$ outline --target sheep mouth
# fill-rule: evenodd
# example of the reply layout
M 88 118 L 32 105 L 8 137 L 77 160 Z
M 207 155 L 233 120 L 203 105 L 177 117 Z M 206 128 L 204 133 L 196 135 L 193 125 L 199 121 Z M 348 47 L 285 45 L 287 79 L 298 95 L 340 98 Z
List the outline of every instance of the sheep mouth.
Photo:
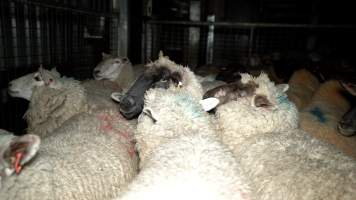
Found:
M 102 80 L 104 78 L 102 76 L 97 74 L 93 74 L 94 79 L 97 80 Z
M 337 127 L 338 131 L 341 135 L 349 137 L 352 136 L 356 135 L 356 130 L 353 129 L 349 127 L 344 127 L 339 124 Z
M 11 96 L 16 95 L 20 93 L 20 91 L 12 90 L 8 90 L 8 94 Z
M 141 112 L 143 108 L 144 107 L 139 105 L 131 106 L 128 107 L 122 104 L 120 106 L 120 113 L 127 119 L 132 119 L 139 115 Z

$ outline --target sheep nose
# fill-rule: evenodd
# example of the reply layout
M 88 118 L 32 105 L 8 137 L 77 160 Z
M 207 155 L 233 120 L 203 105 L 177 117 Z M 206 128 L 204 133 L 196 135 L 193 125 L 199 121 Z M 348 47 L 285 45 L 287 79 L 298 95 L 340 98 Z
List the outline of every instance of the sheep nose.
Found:
M 131 110 L 131 108 L 135 106 L 135 102 L 134 98 L 130 96 L 125 96 L 127 97 L 122 98 L 120 104 L 120 106 L 123 111 L 127 111 Z
M 339 123 L 339 127 L 343 129 L 345 129 L 348 125 L 348 123 L 344 121 L 340 121 Z

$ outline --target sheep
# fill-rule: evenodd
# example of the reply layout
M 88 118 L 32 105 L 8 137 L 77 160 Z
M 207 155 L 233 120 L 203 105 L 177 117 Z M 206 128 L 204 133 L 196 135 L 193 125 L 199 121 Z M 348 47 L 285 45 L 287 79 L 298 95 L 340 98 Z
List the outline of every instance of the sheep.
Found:
M 356 91 L 356 85 L 351 83 L 347 83 L 341 82 L 342 86 L 354 97 L 351 101 L 353 104 L 350 110 L 345 113 L 342 117 L 338 124 L 338 132 L 344 136 L 354 136 L 356 133 L 356 106 L 354 105 L 355 101 Z
M 288 97 L 297 107 L 300 112 L 311 100 L 314 93 L 318 88 L 320 84 L 317 78 L 311 73 L 305 69 L 301 69 L 294 72 L 288 83 L 290 88 L 287 92 Z
M 2 184 L 2 179 L 8 176 L 10 176 L 14 173 L 19 174 L 25 164 L 32 160 L 36 155 L 40 147 L 41 139 L 36 135 L 27 134 L 22 136 L 16 136 L 6 130 L 0 129 L 0 189 Z
M 356 195 L 356 161 L 336 149 L 331 145 L 314 138 L 309 134 L 298 128 L 298 112 L 296 106 L 289 101 L 285 93 L 289 86 L 285 84 L 275 85 L 268 78 L 266 74 L 262 74 L 258 77 L 253 77 L 247 74 L 242 74 L 241 83 L 253 85 L 251 81 L 257 85 L 252 94 L 248 93 L 240 98 L 236 98 L 238 95 L 231 95 L 233 99 L 218 106 L 216 112 L 216 119 L 221 135 L 222 141 L 230 147 L 245 173 L 253 182 L 252 186 L 257 195 L 257 199 L 329 199 L 354 199 Z M 217 95 L 225 95 L 223 91 L 217 91 Z M 235 91 L 241 93 L 240 89 Z
M 179 90 L 183 89 L 187 91 L 197 100 L 201 100 L 203 95 L 203 90 L 201 85 L 196 77 L 192 71 L 188 67 L 184 67 L 170 60 L 167 56 L 163 56 L 161 51 L 159 57 L 155 62 L 148 63 L 146 66 L 146 71 L 139 77 L 128 91 L 122 96 L 114 94 L 112 96 L 120 102 L 120 111 L 122 115 L 128 119 L 132 119 L 140 114 L 142 110 L 144 101 L 144 94 L 149 88 L 154 87 L 159 87 L 168 88 L 171 90 Z M 120 98 L 115 98 L 115 96 L 120 96 Z M 171 82 L 175 83 L 172 86 Z
M 136 199 L 134 200 L 147 199 L 230 199 L 253 199 L 248 180 L 244 176 L 238 164 L 232 154 L 225 145 L 222 144 L 215 130 L 215 127 L 210 118 L 204 111 L 196 99 L 190 95 L 190 93 L 184 90 L 166 90 L 162 88 L 155 88 L 147 91 L 145 95 L 145 103 L 143 112 L 139 115 L 137 130 L 135 136 L 137 143 L 137 149 L 140 156 L 140 172 L 124 192 L 117 199 L 123 200 Z
M 137 173 L 138 164 L 133 142 L 133 132 L 132 123 L 122 118 L 118 111 L 103 109 L 93 114 L 83 113 L 75 116 L 66 122 L 51 134 L 42 139 L 41 147 L 37 157 L 30 163 L 26 167 L 19 176 L 14 176 L 6 177 L 0 190 L 0 196 L 2 200 L 13 199 L 20 200 L 29 199 L 72 200 L 70 199 L 85 200 L 100 199 L 104 200 L 114 198 L 133 178 Z
M 355 148 L 356 142 L 356 138 L 346 138 L 338 133 L 337 126 L 342 117 L 350 108 L 350 102 L 342 95 L 345 91 L 338 81 L 334 80 L 329 80 L 321 85 L 314 95 L 311 101 L 307 107 L 300 113 L 300 128 L 311 134 L 315 137 L 329 143 L 334 145 L 349 155 L 356 158 L 356 153 Z
M 91 113 L 104 108 L 116 108 L 116 104 L 109 98 L 94 97 L 94 95 L 88 95 L 84 87 L 77 80 L 59 77 L 58 74 L 51 72 L 40 67 L 38 71 L 24 76 L 14 80 L 9 83 L 9 94 L 14 97 L 24 98 L 30 101 L 29 107 L 24 116 L 28 124 L 28 133 L 34 133 L 43 137 L 57 128 L 64 122 L 76 114 L 85 112 Z
M 102 61 L 95 67 L 93 71 L 93 75 L 95 80 L 107 80 L 115 82 L 118 86 L 122 88 L 125 93 L 127 90 L 137 78 L 141 74 L 142 74 L 145 68 L 141 65 L 137 65 L 133 66 L 128 58 L 124 57 L 115 56 L 109 55 L 111 54 L 102 53 Z

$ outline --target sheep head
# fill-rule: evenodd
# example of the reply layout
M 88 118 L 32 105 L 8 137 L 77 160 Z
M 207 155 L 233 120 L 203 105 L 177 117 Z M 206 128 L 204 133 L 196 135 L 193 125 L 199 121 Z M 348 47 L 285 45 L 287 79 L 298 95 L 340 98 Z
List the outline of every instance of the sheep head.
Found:
M 352 136 L 356 135 L 356 106 L 354 105 L 351 109 L 344 114 L 342 118 L 339 122 L 338 125 L 338 129 L 339 133 L 345 136 Z M 356 84 L 349 83 L 345 83 L 341 82 L 341 84 L 351 95 L 356 96 Z
M 294 104 L 289 101 L 285 93 L 288 88 L 288 84 L 282 84 L 276 85 L 272 82 L 271 82 L 266 74 L 261 73 L 257 78 L 242 72 L 240 81 L 234 85 L 228 85 L 217 90 L 213 93 L 208 93 L 208 95 L 219 100 L 219 103 L 216 114 L 221 121 L 219 122 L 223 124 L 224 129 L 228 129 L 233 131 L 258 132 L 268 132 L 280 130 L 284 130 L 290 128 L 296 128 L 298 121 L 298 113 Z
M 41 66 L 40 66 L 37 72 L 31 73 L 11 81 L 9 84 L 8 89 L 10 96 L 14 97 L 23 98 L 27 100 L 30 100 L 34 89 L 35 87 L 44 86 L 57 89 L 62 87 L 62 85 L 60 81 L 59 82 L 60 75 L 56 70 L 54 67 L 51 71 L 46 70 Z
M 143 109 L 144 99 L 145 92 L 151 88 L 162 88 L 173 91 L 178 90 L 184 90 L 190 92 L 192 96 L 200 100 L 202 96 L 202 89 L 200 84 L 196 78 L 194 74 L 189 68 L 178 65 L 172 61 L 167 57 L 161 54 L 158 60 L 154 62 L 147 64 L 147 68 L 145 72 L 139 77 L 125 95 L 120 96 L 120 111 L 124 117 L 130 119 L 139 115 Z
M 131 64 L 130 60 L 126 57 L 113 56 L 109 54 L 103 53 L 102 54 L 102 61 L 94 68 L 93 72 L 93 76 L 95 80 L 107 80 L 114 81 L 118 77 L 121 72 L 121 71 L 125 65 L 131 65 Z
M 14 172 L 19 173 L 23 165 L 30 161 L 37 153 L 39 149 L 40 145 L 40 140 L 39 136 L 30 134 L 25 135 L 21 136 L 16 136 L 6 131 L 1 130 L 0 133 L 0 179 L 13 174 Z

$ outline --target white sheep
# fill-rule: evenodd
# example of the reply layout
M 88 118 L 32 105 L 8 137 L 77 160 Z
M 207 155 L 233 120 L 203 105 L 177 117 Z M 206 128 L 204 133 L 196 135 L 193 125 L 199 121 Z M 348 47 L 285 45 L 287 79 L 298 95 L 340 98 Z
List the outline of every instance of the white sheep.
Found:
M 21 136 L 16 136 L 6 130 L 0 129 L 0 189 L 2 184 L 2 180 L 16 172 L 17 175 L 23 169 L 24 165 L 34 158 L 37 153 L 39 149 L 41 140 L 40 140 L 39 136 L 35 135 L 28 134 Z
M 79 200 L 112 199 L 128 184 L 137 173 L 138 164 L 133 142 L 133 130 L 131 122 L 126 121 L 117 111 L 109 110 L 102 110 L 92 114 L 84 113 L 76 116 L 65 122 L 62 126 L 46 137 L 42 139 L 41 147 L 37 157 L 17 176 L 6 177 L 0 190 L 0 196 L 1 200 L 26 200 L 30 199 L 53 200 L 70 200 L 75 199 Z
M 356 159 L 356 138 L 347 138 L 343 136 L 338 133 L 337 126 L 342 117 L 350 108 L 350 103 L 343 95 L 345 92 L 345 90 L 338 81 L 334 80 L 329 80 L 321 85 L 314 95 L 311 101 L 307 106 L 300 114 L 300 126 L 301 128 L 315 137 L 331 144 L 335 145 L 335 146 Z
M 253 185 L 258 199 L 271 199 L 275 200 L 282 199 L 354 199 L 356 195 L 356 161 L 347 156 L 331 146 L 312 137 L 298 128 L 298 112 L 294 104 L 289 101 L 285 92 L 288 88 L 286 84 L 275 85 L 268 79 L 267 75 L 262 74 L 258 77 L 253 77 L 247 74 L 242 74 L 241 84 L 256 83 L 254 94 L 238 98 L 219 106 L 216 111 L 216 117 L 223 142 L 229 146 L 236 156 L 248 178 L 253 179 Z M 221 91 L 217 93 L 224 94 Z
M 102 53 L 102 61 L 95 67 L 93 71 L 93 75 L 95 80 L 109 80 L 114 82 L 121 88 L 125 91 L 129 88 L 139 75 L 141 75 L 145 69 L 143 65 L 135 65 L 133 66 L 128 58 L 124 57 L 109 55 L 111 54 Z
M 125 200 L 132 199 L 138 200 L 143 199 L 154 199 L 158 200 L 169 199 L 230 199 L 252 199 L 248 182 L 232 154 L 227 147 L 223 145 L 215 131 L 215 127 L 210 118 L 204 111 L 197 100 L 193 97 L 185 90 L 167 90 L 158 88 L 147 91 L 145 98 L 145 103 L 144 110 L 138 120 L 137 132 L 135 136 L 137 143 L 137 147 L 140 157 L 140 165 L 141 170 L 139 174 L 128 187 L 127 191 L 117 199 Z
M 64 122 L 76 114 L 84 112 L 94 112 L 101 109 L 107 108 L 116 109 L 116 104 L 109 98 L 100 96 L 96 96 L 86 91 L 84 87 L 80 82 L 73 79 L 61 78 L 58 73 L 53 73 L 53 71 L 48 71 L 40 67 L 38 71 L 24 76 L 14 80 L 9 83 L 9 94 L 14 97 L 18 97 L 26 99 L 30 101 L 28 110 L 26 112 L 24 117 L 26 118 L 28 125 L 28 132 L 37 134 L 43 136 L 51 132 L 60 126 Z
M 289 89 L 287 93 L 289 100 L 293 102 L 297 107 L 300 111 L 310 102 L 313 96 L 313 95 L 318 88 L 320 84 L 317 78 L 311 73 L 305 69 L 301 69 L 294 72 L 288 83 L 289 87 Z

